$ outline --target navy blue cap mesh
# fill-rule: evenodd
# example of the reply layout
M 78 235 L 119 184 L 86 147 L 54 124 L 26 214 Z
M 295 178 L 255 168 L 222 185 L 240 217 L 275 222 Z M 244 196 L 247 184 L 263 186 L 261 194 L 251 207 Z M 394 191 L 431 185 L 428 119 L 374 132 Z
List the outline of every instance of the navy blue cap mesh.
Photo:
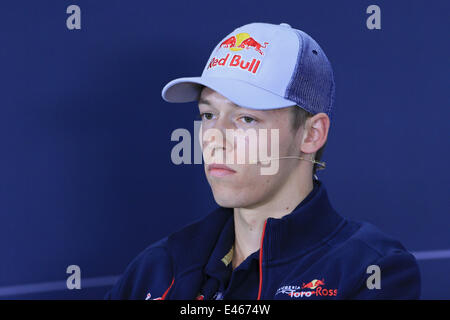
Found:
M 299 38 L 301 49 L 298 55 L 296 67 L 294 71 L 285 93 L 285 98 L 294 101 L 301 107 L 313 114 L 323 112 L 327 114 L 331 121 L 334 115 L 335 86 L 331 64 L 320 46 L 307 34 L 299 30 L 295 30 Z

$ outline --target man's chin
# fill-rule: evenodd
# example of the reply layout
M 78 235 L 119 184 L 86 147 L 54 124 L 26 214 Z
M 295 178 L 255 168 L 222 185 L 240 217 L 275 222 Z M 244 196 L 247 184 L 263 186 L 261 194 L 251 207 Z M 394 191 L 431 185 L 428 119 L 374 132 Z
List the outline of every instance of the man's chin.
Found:
M 213 189 L 213 195 L 216 202 L 219 206 L 227 208 L 240 208 L 244 207 L 248 205 L 248 201 L 244 200 L 241 194 L 237 192 L 227 191 L 220 191 L 216 190 L 215 192 Z

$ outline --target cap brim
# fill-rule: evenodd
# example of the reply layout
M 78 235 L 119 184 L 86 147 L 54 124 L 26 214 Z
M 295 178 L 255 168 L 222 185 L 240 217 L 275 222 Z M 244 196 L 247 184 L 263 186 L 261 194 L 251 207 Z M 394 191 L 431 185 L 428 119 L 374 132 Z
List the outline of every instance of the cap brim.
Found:
M 244 81 L 240 80 L 226 78 L 212 77 L 185 77 L 173 80 L 166 84 L 162 91 L 162 97 L 165 101 L 175 103 L 190 102 L 198 100 L 200 95 L 201 89 L 206 86 L 216 91 L 240 107 L 262 110 L 276 109 L 296 105 L 293 101 L 286 99 L 266 90 Z

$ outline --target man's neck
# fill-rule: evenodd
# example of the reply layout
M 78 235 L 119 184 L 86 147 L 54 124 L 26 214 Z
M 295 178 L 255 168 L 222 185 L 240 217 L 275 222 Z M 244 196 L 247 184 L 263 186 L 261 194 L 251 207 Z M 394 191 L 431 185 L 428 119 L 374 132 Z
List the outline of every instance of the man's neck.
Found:
M 250 209 L 246 208 L 234 208 L 235 241 L 234 246 L 232 262 L 232 268 L 234 269 L 250 255 L 259 249 L 263 229 L 266 219 L 270 217 L 275 218 L 280 218 L 292 212 L 297 206 L 313 189 L 313 183 L 312 178 L 303 180 L 303 183 L 296 182 L 295 185 L 290 184 L 283 187 L 271 201 L 255 207 L 255 206 Z

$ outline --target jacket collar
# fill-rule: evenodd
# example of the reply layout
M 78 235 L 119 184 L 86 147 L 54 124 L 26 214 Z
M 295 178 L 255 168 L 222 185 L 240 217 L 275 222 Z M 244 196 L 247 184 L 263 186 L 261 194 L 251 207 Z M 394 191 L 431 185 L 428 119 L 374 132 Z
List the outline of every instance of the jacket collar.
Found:
M 313 248 L 321 244 L 333 235 L 344 223 L 346 220 L 335 211 L 330 202 L 327 191 L 322 181 L 318 180 L 314 180 L 314 188 L 308 195 L 291 213 L 279 218 L 268 218 L 266 226 L 263 244 L 263 255 L 266 261 L 274 261 L 302 255 Z
M 279 218 L 268 218 L 263 241 L 263 261 L 268 262 L 286 259 L 303 254 L 333 235 L 336 230 L 344 223 L 344 218 L 335 211 L 330 203 L 326 189 L 322 181 L 314 180 L 314 188 L 308 195 L 291 213 Z M 216 259 L 223 259 L 222 253 L 227 254 L 230 249 L 230 239 L 234 239 L 234 231 L 229 228 L 233 215 L 233 209 L 220 207 L 205 217 L 170 235 L 169 240 L 169 249 L 176 268 L 175 272 L 179 274 L 196 267 L 203 268 L 213 256 Z M 215 250 L 218 246 L 223 249 Z

